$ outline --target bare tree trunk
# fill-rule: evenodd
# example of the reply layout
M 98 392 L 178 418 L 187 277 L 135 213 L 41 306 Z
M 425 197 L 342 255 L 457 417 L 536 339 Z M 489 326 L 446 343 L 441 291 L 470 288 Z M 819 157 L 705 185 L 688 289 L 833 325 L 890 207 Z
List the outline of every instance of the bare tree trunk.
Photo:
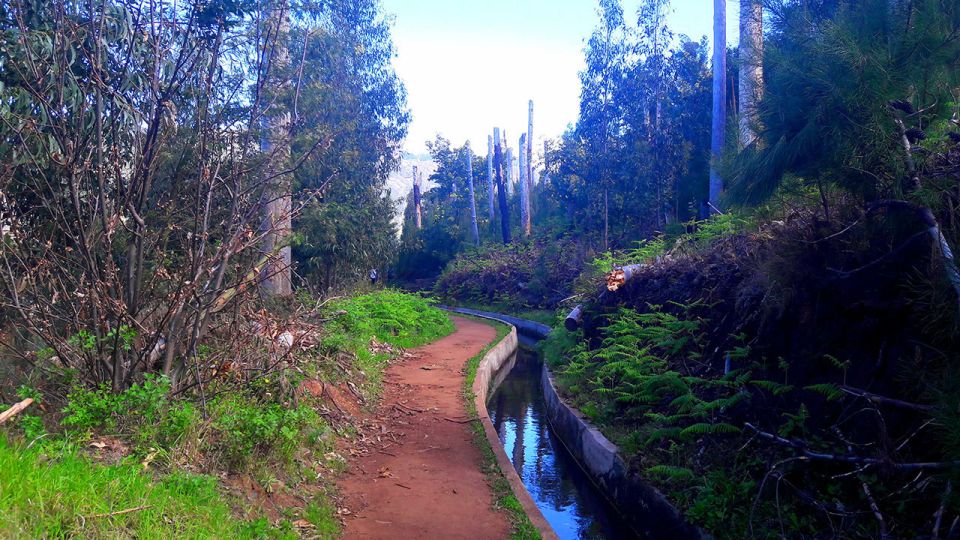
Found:
M 415 217 L 415 221 L 417 230 L 422 230 L 422 198 L 420 178 L 419 176 L 418 167 L 414 166 L 413 169 L 413 198 Z
M 498 191 L 498 197 L 501 214 L 501 230 L 503 243 L 508 245 L 511 241 L 510 234 L 510 219 L 507 198 L 506 188 L 504 181 L 502 170 L 503 166 L 503 158 L 499 128 L 494 128 L 494 139 L 495 143 L 494 150 L 494 166 Z
M 492 225 L 495 218 L 495 206 L 494 163 L 494 145 L 492 136 L 488 136 L 487 170 L 487 184 L 488 192 L 489 214 L 489 220 Z
M 270 178 L 266 191 L 263 228 L 264 234 L 262 253 L 271 255 L 281 243 L 287 242 L 292 229 L 292 175 L 284 172 L 287 168 L 290 157 L 290 139 L 291 117 L 283 99 L 274 99 L 265 115 L 266 128 L 261 143 L 261 150 L 272 161 L 266 173 Z M 276 37 L 272 45 L 273 58 L 270 68 L 274 76 L 274 83 L 281 94 L 289 87 L 285 79 L 285 73 L 290 64 L 288 42 L 290 23 L 287 1 L 280 1 L 271 15 L 272 24 L 276 26 Z M 292 295 L 291 272 L 291 249 L 288 245 L 281 248 L 265 267 L 261 276 L 261 291 L 265 297 L 286 297 Z
M 739 59 L 739 128 L 740 142 L 743 147 L 749 146 L 756 139 L 759 122 L 757 107 L 763 93 L 763 9 L 760 0 L 740 0 L 740 11 L 739 26 L 740 30 Z
M 520 196 L 521 218 L 521 228 L 525 237 L 529 237 L 531 233 L 530 198 L 530 190 L 529 181 L 527 177 L 528 171 L 528 165 L 526 159 L 527 154 L 526 149 L 527 143 L 526 134 L 522 134 L 519 141 L 519 182 Z
M 509 144 L 507 137 L 506 130 L 503 130 L 503 142 L 505 158 L 505 169 L 504 176 L 507 187 L 508 195 L 512 195 L 515 188 L 513 174 L 513 151 Z
M 723 151 L 725 136 L 726 110 L 726 0 L 714 0 L 714 32 L 712 69 L 713 73 L 713 101 L 711 147 L 711 160 L 709 186 L 709 203 L 712 207 L 711 212 L 715 212 L 720 206 L 720 197 L 723 190 L 723 182 L 717 169 Z
M 604 250 L 607 251 L 609 250 L 609 190 L 605 181 L 604 188 L 604 217 L 604 227 L 603 238 Z
M 472 165 L 473 157 L 469 141 L 465 144 L 466 156 L 466 172 L 470 207 L 471 227 L 474 244 L 479 247 L 480 243 L 479 231 L 478 227 L 473 174 L 473 167 Z
M 528 125 L 526 141 L 526 164 L 527 166 L 526 177 L 528 184 L 528 190 L 531 194 L 534 186 L 533 169 L 533 134 L 534 104 L 533 100 L 529 100 L 528 121 Z

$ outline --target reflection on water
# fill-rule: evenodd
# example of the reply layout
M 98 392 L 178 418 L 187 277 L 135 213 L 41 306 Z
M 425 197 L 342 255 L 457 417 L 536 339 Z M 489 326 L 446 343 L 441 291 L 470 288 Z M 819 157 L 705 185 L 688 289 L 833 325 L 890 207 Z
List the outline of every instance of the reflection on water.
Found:
M 540 383 L 540 362 L 534 353 L 522 349 L 516 364 L 489 400 L 488 410 L 501 441 L 517 472 L 538 507 L 561 539 L 616 539 L 636 537 L 596 489 L 549 428 Z

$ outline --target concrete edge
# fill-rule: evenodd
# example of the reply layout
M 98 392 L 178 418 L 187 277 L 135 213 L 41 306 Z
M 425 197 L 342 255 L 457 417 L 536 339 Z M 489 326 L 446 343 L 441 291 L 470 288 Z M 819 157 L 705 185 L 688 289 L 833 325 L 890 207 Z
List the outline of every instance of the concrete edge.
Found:
M 565 403 L 556 388 L 553 376 L 545 362 L 542 369 L 541 384 L 547 410 L 547 417 L 554 433 L 625 520 L 643 537 L 691 540 L 711 540 L 712 536 L 696 526 L 689 523 L 664 495 L 635 475 L 631 475 L 627 466 L 620 455 L 618 447 L 610 441 L 578 410 Z
M 538 339 L 545 339 L 553 329 L 547 325 L 507 315 L 468 308 L 441 306 L 441 308 L 452 312 L 485 318 L 495 320 L 516 327 L 520 333 L 533 336 Z
M 490 420 L 486 403 L 491 387 L 491 382 L 504 365 L 514 357 L 519 346 L 516 326 L 492 317 L 467 313 L 467 314 L 507 324 L 510 328 L 508 335 L 485 353 L 478 366 L 474 381 L 471 389 L 474 395 L 474 403 L 487 440 L 494 454 L 500 470 L 530 521 L 545 540 L 558 540 L 558 537 L 533 500 L 506 454 L 495 428 Z

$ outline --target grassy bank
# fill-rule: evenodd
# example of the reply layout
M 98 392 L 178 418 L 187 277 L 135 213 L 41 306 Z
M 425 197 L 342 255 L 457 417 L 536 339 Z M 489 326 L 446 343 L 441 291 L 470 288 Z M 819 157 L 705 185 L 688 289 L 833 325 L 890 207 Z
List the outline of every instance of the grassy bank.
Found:
M 340 529 L 332 494 L 333 482 L 346 460 L 336 452 L 336 439 L 356 431 L 328 392 L 334 388 L 340 398 L 366 403 L 376 398 L 385 367 L 402 349 L 430 342 L 455 330 L 448 316 L 422 297 L 385 290 L 334 301 L 306 313 L 301 309 L 285 321 L 271 321 L 271 328 L 300 330 L 297 343 L 278 360 L 270 342 L 251 336 L 252 362 L 242 365 L 222 364 L 218 374 L 201 388 L 175 394 L 167 377 L 150 375 L 122 392 L 113 392 L 106 386 L 90 388 L 70 379 L 69 373 L 59 373 L 20 388 L 18 398 L 33 397 L 38 403 L 4 426 L 0 441 L 0 537 L 171 538 L 336 538 Z M 203 350 L 205 358 L 215 359 L 222 353 L 212 344 Z

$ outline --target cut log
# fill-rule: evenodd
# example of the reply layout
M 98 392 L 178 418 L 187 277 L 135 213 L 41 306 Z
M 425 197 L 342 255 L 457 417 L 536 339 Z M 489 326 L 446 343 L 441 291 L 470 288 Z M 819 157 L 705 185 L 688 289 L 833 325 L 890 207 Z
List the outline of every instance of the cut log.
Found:
M 15 404 L 5 411 L 0 414 L 0 424 L 4 423 L 11 418 L 12 418 L 21 412 L 35 401 L 31 398 L 27 398 Z
M 564 325 L 567 330 L 572 332 L 578 329 L 582 321 L 583 313 L 583 308 L 582 304 L 578 304 L 565 318 Z
M 608 291 L 615 292 L 639 274 L 637 273 L 646 265 L 638 264 L 634 264 L 615 269 L 608 274 L 606 278 L 606 286 Z

